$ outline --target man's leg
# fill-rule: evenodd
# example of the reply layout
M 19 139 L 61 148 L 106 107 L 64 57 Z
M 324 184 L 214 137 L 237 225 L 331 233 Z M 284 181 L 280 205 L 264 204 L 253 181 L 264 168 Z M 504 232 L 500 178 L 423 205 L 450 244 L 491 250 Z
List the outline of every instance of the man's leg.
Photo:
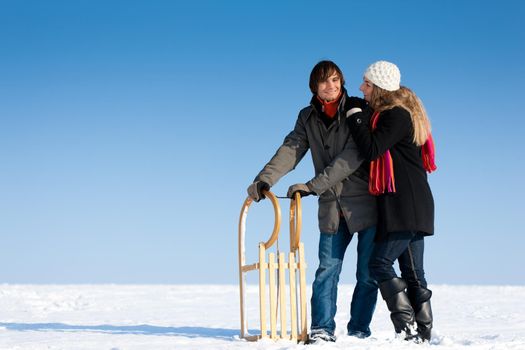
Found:
M 335 323 L 334 319 L 337 309 L 336 305 L 337 299 L 337 287 L 344 257 L 345 251 L 351 239 L 351 235 L 348 231 L 346 223 L 342 219 L 337 234 L 331 234 L 321 233 L 319 244 L 319 266 L 316 272 L 312 288 L 312 297 L 311 301 L 312 319 L 311 329 L 313 334 L 321 332 L 325 332 L 333 336 L 335 328 Z
M 350 312 L 351 318 L 347 326 L 348 334 L 356 337 L 363 338 L 370 336 L 371 332 L 369 326 L 374 312 L 377 299 L 378 289 L 378 284 L 371 276 L 369 270 L 369 262 L 374 246 L 375 226 L 358 232 L 356 283 L 353 293 Z

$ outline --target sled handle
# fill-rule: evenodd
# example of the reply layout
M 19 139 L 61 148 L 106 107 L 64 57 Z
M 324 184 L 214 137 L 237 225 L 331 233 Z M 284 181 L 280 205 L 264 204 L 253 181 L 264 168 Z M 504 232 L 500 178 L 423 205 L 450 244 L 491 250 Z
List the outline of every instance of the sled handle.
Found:
M 290 228 L 290 251 L 294 252 L 298 249 L 301 235 L 302 223 L 301 197 L 298 191 L 293 195 L 295 196 L 291 199 L 290 206 L 290 214 L 289 218 Z
M 274 244 L 278 237 L 281 223 L 281 211 L 279 203 L 277 198 L 271 191 L 263 190 L 263 194 L 271 201 L 274 209 L 274 213 L 275 219 L 274 224 L 273 231 L 270 237 L 264 244 L 266 249 L 270 248 Z M 244 202 L 241 211 L 241 215 L 239 223 L 240 244 L 244 244 L 244 228 L 247 211 L 249 206 L 253 203 L 253 199 L 248 196 Z
M 281 220 L 281 212 L 280 205 L 279 205 L 277 197 L 270 191 L 263 190 L 263 194 L 268 198 L 269 198 L 273 205 L 274 211 L 274 216 L 275 218 L 273 231 L 270 237 L 266 243 L 265 244 L 265 249 L 269 248 L 274 244 L 278 237 L 280 228 Z

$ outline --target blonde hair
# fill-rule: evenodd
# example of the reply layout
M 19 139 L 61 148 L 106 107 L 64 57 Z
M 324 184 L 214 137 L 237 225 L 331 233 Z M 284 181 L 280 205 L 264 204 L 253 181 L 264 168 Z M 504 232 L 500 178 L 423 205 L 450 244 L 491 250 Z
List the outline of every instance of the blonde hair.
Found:
M 413 141 L 416 145 L 420 146 L 424 144 L 430 135 L 431 129 L 431 125 L 425 109 L 421 101 L 416 95 L 415 93 L 405 86 L 401 86 L 398 90 L 392 91 L 385 90 L 379 87 L 374 84 L 370 99 L 371 99 L 370 104 L 375 111 L 380 112 L 399 106 L 407 110 L 410 114 L 414 130 Z

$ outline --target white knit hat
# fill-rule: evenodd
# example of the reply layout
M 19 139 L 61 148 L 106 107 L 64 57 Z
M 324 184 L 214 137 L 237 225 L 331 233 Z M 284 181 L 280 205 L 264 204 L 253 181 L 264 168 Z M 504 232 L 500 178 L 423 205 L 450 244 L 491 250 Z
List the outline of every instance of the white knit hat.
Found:
M 395 64 L 385 61 L 377 61 L 368 67 L 364 74 L 365 78 L 367 79 L 377 86 L 385 90 L 390 91 L 394 91 L 400 89 L 400 80 L 401 76 L 399 68 Z

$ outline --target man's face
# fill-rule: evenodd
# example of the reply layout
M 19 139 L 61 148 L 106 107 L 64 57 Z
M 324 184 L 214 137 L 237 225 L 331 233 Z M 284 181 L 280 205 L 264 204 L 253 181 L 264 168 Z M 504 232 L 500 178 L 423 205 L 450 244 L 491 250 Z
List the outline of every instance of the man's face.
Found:
M 341 90 L 341 80 L 338 74 L 335 72 L 325 80 L 318 83 L 318 89 L 317 94 L 319 98 L 328 102 L 332 101 L 338 98 Z
M 362 91 L 364 96 L 364 98 L 367 102 L 371 102 L 370 100 L 374 87 L 373 83 L 368 80 L 369 79 L 363 78 L 363 82 L 360 87 L 360 91 Z

